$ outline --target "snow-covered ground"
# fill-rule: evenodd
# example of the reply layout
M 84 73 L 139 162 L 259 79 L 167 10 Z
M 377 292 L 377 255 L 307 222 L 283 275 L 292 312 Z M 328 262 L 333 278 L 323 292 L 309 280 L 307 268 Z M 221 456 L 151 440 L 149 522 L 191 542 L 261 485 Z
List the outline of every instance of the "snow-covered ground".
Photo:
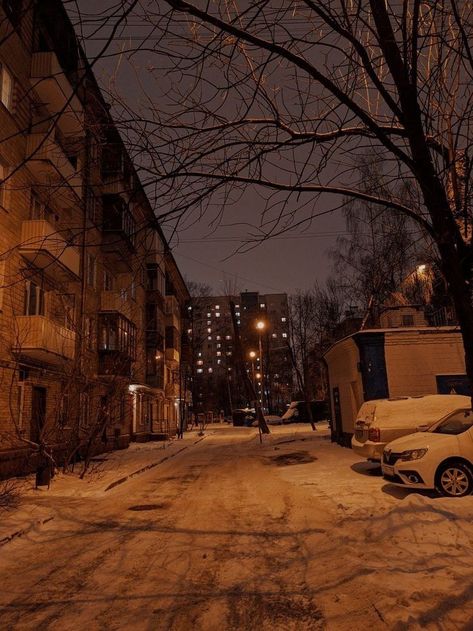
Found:
M 260 445 L 255 429 L 210 426 L 203 441 L 194 431 L 164 449 L 161 443 L 134 445 L 128 450 L 98 457 L 90 474 L 81 482 L 76 475 L 57 476 L 50 490 L 34 491 L 31 480 L 24 483 L 21 507 L 0 517 L 0 549 L 0 629 L 78 629 L 266 630 L 312 630 L 355 631 L 365 629 L 466 631 L 473 628 L 473 497 L 446 500 L 431 494 L 412 493 L 385 483 L 376 468 L 361 461 L 355 453 L 331 443 L 327 426 L 323 424 L 313 433 L 304 425 L 276 426 Z

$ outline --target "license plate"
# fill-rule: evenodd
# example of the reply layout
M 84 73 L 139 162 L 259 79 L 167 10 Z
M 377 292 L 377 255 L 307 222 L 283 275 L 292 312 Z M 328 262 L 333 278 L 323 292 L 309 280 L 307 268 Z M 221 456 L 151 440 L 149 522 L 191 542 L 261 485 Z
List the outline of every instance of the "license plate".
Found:
M 390 465 L 384 465 L 383 463 L 382 470 L 383 468 L 383 473 L 390 476 L 394 475 L 394 467 Z

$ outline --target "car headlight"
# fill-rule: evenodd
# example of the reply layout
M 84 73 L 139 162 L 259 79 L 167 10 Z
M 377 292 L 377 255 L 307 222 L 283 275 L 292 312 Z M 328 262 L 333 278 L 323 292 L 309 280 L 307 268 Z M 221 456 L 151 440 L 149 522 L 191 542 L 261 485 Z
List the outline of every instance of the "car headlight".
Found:
M 421 459 L 427 452 L 429 450 L 425 448 L 423 449 L 418 449 L 405 451 L 400 454 L 399 460 L 404 461 L 409 461 Z

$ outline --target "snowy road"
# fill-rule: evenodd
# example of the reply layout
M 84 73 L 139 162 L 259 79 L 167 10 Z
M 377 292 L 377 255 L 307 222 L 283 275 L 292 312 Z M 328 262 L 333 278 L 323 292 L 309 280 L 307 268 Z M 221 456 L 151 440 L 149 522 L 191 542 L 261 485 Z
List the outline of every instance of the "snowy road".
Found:
M 446 500 L 398 492 L 358 464 L 354 453 L 331 444 L 325 432 L 312 433 L 303 428 L 276 428 L 260 447 L 254 430 L 224 427 L 210 431 L 204 440 L 105 493 L 103 483 L 89 486 L 87 493 L 73 493 L 59 480 L 52 491 L 29 496 L 28 502 L 54 518 L 0 548 L 0 629 L 45 631 L 104 630 L 229 630 L 331 630 L 336 631 L 426 629 L 473 629 L 473 556 L 471 552 L 473 499 Z

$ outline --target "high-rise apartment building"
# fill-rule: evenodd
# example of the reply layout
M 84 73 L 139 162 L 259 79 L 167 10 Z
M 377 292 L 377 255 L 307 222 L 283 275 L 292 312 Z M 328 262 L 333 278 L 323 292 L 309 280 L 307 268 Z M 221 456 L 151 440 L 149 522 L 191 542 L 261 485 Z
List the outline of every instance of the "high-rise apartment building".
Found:
M 0 476 L 32 468 L 40 453 L 69 458 L 86 451 L 127 446 L 129 440 L 175 432 L 186 393 L 171 386 L 180 367 L 181 315 L 189 295 L 133 165 L 60 0 L 0 1 L 0 382 Z
M 188 332 L 192 337 L 193 386 L 194 406 L 200 411 L 208 410 L 229 412 L 233 409 L 250 404 L 248 394 L 240 377 L 241 371 L 237 364 L 235 330 L 240 340 L 242 355 L 249 378 L 254 381 L 255 388 L 265 409 L 274 412 L 282 412 L 290 400 L 292 392 L 292 370 L 288 346 L 288 306 L 286 294 L 263 294 L 247 291 L 231 297 L 224 296 L 200 297 L 192 300 L 192 317 Z M 234 319 L 231 313 L 230 303 L 234 306 Z M 258 321 L 262 328 L 258 329 Z

